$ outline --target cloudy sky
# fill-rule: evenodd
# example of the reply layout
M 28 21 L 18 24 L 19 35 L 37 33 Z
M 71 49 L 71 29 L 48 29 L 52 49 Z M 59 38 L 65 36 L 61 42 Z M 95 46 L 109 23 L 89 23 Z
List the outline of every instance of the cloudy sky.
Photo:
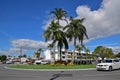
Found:
M 49 42 L 45 42 L 44 39 L 45 38 L 40 36 L 43 32 L 48 26 L 50 22 L 50 12 L 54 10 L 54 8 L 62 8 L 68 12 L 68 16 L 73 16 L 76 18 L 84 18 L 86 19 L 84 23 L 82 23 L 86 26 L 87 30 L 87 33 L 89 37 L 89 38 L 87 41 L 85 38 L 84 42 L 87 47 L 91 50 L 91 53 L 93 51 L 95 47 L 100 45 L 112 48 L 114 51 L 119 52 L 120 52 L 120 17 L 119 19 L 120 13 L 120 0 L 0 0 L 0 55 L 3 54 L 7 54 L 18 55 L 20 51 L 20 47 L 24 48 L 23 49 L 23 53 L 25 54 L 32 55 L 35 50 L 39 48 L 46 48 L 46 47 Z M 65 25 L 64 21 L 60 23 L 63 25 Z M 72 49 L 72 43 L 71 41 L 70 49 Z

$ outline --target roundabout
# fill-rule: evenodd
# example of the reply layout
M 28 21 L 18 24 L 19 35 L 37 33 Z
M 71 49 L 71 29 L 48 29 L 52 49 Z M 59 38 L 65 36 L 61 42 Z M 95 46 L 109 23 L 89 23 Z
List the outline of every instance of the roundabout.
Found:
M 107 71 L 97 71 L 93 69 L 89 70 L 90 69 L 86 70 L 88 69 L 84 70 L 79 70 L 75 71 L 77 70 L 69 71 L 48 71 L 32 70 L 16 69 L 10 69 L 6 68 L 8 69 L 4 68 L 9 65 L 0 64 L 0 80 L 119 80 L 120 78 L 120 70 L 116 70 L 111 72 Z

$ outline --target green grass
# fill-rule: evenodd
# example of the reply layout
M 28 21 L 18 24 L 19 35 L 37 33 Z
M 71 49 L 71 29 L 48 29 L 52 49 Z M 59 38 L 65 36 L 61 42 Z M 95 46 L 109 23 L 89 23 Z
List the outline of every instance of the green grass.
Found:
M 68 66 L 58 66 L 44 65 L 13 65 L 8 67 L 14 68 L 27 69 L 82 69 L 91 68 L 95 68 L 95 65 L 93 64 L 86 65 L 88 64 L 84 65 L 80 65 Z

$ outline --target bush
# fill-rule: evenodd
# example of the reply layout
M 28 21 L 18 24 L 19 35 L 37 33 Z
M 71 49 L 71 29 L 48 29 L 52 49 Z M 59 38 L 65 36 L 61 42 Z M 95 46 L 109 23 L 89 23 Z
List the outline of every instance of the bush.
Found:
M 71 62 L 66 65 L 68 66 L 72 66 L 76 65 L 72 62 Z
M 55 64 L 53 63 L 51 63 L 50 66 L 55 66 Z
M 58 60 L 60 61 L 55 61 L 55 62 L 50 64 L 50 66 L 64 66 L 68 64 L 66 61 L 62 61 Z
M 55 64 L 59 64 L 57 63 L 66 65 L 69 64 L 65 61 L 62 61 L 58 60 L 59 61 L 55 61 Z

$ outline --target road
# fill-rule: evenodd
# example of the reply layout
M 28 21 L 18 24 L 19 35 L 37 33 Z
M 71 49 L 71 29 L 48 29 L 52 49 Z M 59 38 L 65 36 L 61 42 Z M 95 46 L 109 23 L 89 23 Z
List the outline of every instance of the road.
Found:
M 101 71 L 91 70 L 87 70 L 71 71 L 39 71 L 23 70 L 19 70 L 7 69 L 3 68 L 7 65 L 3 64 L 0 64 L 0 80 L 120 80 L 120 70 L 116 70 L 111 72 L 107 71 Z

